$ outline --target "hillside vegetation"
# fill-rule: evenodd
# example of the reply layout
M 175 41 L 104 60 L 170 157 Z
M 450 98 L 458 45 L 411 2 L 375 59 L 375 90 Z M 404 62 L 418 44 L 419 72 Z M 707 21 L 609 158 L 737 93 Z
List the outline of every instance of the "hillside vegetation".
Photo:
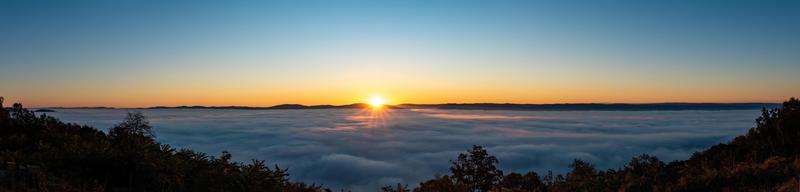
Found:
M 23 108 L 21 104 L 15 104 L 10 108 L 0 108 L 0 191 L 291 191 L 322 191 L 321 187 L 302 183 L 289 181 L 287 170 L 276 166 L 272 167 L 260 160 L 253 160 L 247 164 L 231 161 L 231 154 L 224 152 L 216 157 L 186 149 L 176 149 L 170 146 L 156 142 L 152 129 L 141 113 L 129 113 L 122 123 L 118 124 L 105 133 L 91 127 L 61 122 L 57 119 L 46 115 L 36 116 L 33 112 Z
M 604 170 L 597 170 L 591 163 L 576 159 L 570 165 L 571 171 L 563 175 L 543 174 L 534 172 L 505 174 L 496 168 L 498 161 L 481 146 L 475 146 L 466 153 L 459 155 L 458 159 L 452 162 L 450 175 L 439 176 L 431 180 L 423 182 L 412 191 L 428 192 L 439 191 L 576 191 L 800 191 L 800 136 L 800 100 L 793 98 L 783 103 L 781 108 L 762 110 L 762 115 L 756 119 L 756 126 L 748 131 L 745 135 L 739 136 L 727 143 L 713 146 L 709 149 L 694 154 L 687 160 L 666 163 L 653 156 L 645 155 L 634 157 L 623 168 Z M 403 185 L 383 187 L 383 191 L 410 191 Z

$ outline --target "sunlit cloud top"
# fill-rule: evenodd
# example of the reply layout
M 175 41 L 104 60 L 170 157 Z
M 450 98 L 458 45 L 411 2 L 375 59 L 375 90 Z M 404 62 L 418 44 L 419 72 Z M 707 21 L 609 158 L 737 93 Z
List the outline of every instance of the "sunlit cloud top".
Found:
M 362 102 L 373 93 L 379 93 L 394 103 L 501 102 L 528 103 L 600 102 L 712 102 L 781 101 L 800 94 L 800 26 L 800 1 L 449 1 L 434 1 L 0 1 L 0 94 L 12 102 L 23 102 L 31 106 L 109 106 L 124 107 L 170 105 L 235 105 L 266 106 L 285 103 L 314 104 L 345 104 Z

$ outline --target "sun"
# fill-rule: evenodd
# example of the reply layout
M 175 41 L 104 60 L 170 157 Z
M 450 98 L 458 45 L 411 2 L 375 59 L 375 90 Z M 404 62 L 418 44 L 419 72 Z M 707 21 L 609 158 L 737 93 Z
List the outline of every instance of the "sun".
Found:
M 387 99 L 386 99 L 381 96 L 371 96 L 368 101 L 368 103 L 371 107 L 375 109 L 380 108 L 386 104 L 387 103 Z

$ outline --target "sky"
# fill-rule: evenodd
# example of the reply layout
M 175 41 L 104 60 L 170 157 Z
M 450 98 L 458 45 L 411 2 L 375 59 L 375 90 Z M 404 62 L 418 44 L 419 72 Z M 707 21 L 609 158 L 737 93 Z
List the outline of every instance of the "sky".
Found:
M 288 103 L 308 104 L 346 104 L 362 102 L 372 95 L 383 95 L 391 103 L 473 103 L 477 102 L 546 103 L 620 102 L 635 103 L 664 102 L 779 102 L 800 93 L 800 1 L 738 1 L 734 0 L 674 1 L 513 1 L 429 0 L 365 1 L 69 1 L 0 0 L 0 93 L 9 102 L 22 102 L 29 106 L 97 106 L 130 107 L 190 105 L 232 105 L 265 106 Z

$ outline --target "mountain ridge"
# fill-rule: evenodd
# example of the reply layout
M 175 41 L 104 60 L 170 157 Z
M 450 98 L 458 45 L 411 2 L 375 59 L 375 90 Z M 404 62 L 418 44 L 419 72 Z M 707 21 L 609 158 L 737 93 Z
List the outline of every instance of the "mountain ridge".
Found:
M 432 104 L 418 104 L 408 103 L 393 105 L 386 105 L 386 107 L 393 109 L 446 109 L 469 110 L 505 110 L 528 111 L 659 111 L 682 110 L 740 110 L 770 108 L 780 107 L 780 103 L 696 103 L 673 102 L 671 103 L 570 103 L 548 104 L 494 103 L 454 103 Z M 344 105 L 313 105 L 291 104 L 283 104 L 266 107 L 248 106 L 206 106 L 198 105 L 190 106 L 186 105 L 178 106 L 162 106 L 129 108 L 99 107 L 45 107 L 37 109 L 224 109 L 247 110 L 285 110 L 308 109 L 351 109 L 368 108 L 370 105 L 363 103 L 355 103 Z

